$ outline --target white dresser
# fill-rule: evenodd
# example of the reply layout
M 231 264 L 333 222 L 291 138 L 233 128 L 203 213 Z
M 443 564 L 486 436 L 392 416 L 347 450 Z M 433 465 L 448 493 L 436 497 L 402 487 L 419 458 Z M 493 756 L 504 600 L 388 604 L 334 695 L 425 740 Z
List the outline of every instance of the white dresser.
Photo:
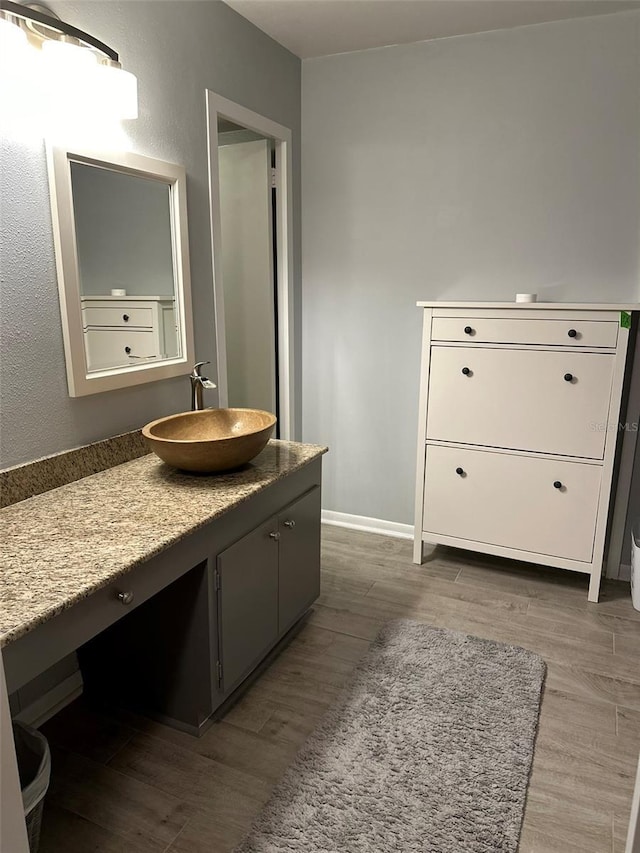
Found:
M 177 330 L 175 304 L 173 298 L 154 296 L 100 296 L 86 296 L 81 299 L 84 340 L 88 371 L 103 370 L 143 361 L 175 358 L 178 354 Z
M 439 543 L 590 574 L 589 600 L 598 601 L 612 485 L 622 392 L 632 315 L 640 306 L 548 303 L 419 303 L 424 312 L 417 470 L 414 563 L 422 562 L 423 542 Z

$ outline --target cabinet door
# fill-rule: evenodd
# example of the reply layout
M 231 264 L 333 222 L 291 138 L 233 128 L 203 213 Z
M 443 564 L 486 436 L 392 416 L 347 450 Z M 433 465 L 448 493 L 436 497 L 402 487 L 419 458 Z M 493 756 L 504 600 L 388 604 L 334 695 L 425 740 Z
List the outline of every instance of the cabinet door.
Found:
M 223 688 L 226 693 L 234 687 L 256 666 L 276 640 L 278 633 L 278 540 L 269 535 L 277 532 L 277 519 L 273 518 L 245 536 L 218 556 L 217 561 L 220 583 L 220 633 Z
M 280 558 L 279 575 L 278 633 L 282 634 L 300 617 L 320 594 L 320 488 L 316 487 L 281 512 L 278 517 L 278 527 L 281 534 L 279 544 Z
M 153 330 L 90 328 L 84 332 L 88 366 L 88 370 L 99 370 L 132 364 L 138 359 L 145 359 L 159 356 L 156 336 Z
M 430 371 L 427 424 L 427 439 L 596 459 L 603 459 L 615 356 L 609 354 L 554 351 L 511 350 L 494 348 L 433 346 Z
M 603 466 L 574 461 L 562 461 L 494 452 L 429 445 L 426 457 L 423 531 L 431 533 L 590 563 L 592 557 Z

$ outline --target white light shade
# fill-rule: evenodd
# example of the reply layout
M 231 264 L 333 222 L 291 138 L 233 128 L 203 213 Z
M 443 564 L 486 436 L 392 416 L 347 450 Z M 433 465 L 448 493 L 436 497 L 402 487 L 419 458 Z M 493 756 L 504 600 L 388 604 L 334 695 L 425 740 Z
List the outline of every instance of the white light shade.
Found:
M 0 55 L 3 66 L 9 64 L 13 59 L 22 55 L 29 49 L 26 33 L 17 25 L 10 21 L 0 17 Z
M 97 69 L 96 80 L 96 99 L 102 114 L 118 119 L 136 119 L 138 115 L 137 78 L 133 74 L 115 66 L 99 65 Z
M 88 71 L 97 65 L 97 57 L 90 49 L 63 41 L 53 40 L 46 40 L 42 46 L 43 57 L 48 67 L 55 72 L 75 73 L 82 71 Z
M 42 106 L 43 101 L 41 93 L 39 67 L 40 52 L 29 45 L 26 33 L 17 25 L 8 19 L 0 18 L 0 124 L 5 134 L 28 137 L 32 135 L 31 129 Z
M 90 49 L 61 41 L 45 41 L 42 46 L 42 78 L 41 82 L 48 106 L 49 117 L 47 121 L 61 122 L 67 117 L 72 117 L 88 108 L 92 110 L 94 103 L 94 76 L 98 66 L 96 56 Z

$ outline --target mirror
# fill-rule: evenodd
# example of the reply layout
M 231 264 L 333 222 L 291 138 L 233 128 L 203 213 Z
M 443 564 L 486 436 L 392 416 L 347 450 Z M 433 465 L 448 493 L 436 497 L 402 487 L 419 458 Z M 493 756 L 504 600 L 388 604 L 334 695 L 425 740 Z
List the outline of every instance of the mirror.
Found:
M 186 374 L 194 360 L 190 291 L 184 169 L 173 164 L 133 154 L 104 155 L 54 148 L 49 150 L 49 159 L 54 235 L 69 391 L 74 397 Z

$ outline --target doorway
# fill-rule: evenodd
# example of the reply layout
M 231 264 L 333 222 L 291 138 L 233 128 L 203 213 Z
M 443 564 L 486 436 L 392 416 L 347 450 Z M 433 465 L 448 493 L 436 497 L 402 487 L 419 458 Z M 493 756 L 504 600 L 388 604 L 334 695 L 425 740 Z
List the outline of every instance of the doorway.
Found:
M 264 408 L 278 415 L 277 438 L 291 439 L 294 435 L 293 414 L 293 339 L 291 181 L 291 130 L 212 92 L 207 91 L 207 104 L 210 190 L 218 383 L 220 406 Z

